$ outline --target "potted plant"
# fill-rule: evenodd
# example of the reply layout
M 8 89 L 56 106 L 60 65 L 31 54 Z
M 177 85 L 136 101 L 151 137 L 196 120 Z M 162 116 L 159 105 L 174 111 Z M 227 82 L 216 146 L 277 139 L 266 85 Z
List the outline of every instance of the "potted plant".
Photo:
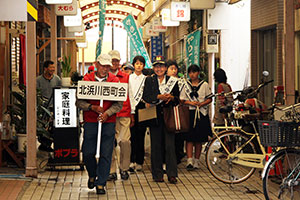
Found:
M 11 120 L 11 124 L 15 129 L 18 139 L 18 152 L 25 152 L 26 142 L 26 88 L 23 84 L 20 87 L 20 92 L 12 91 L 13 101 L 12 105 L 8 105 L 8 112 L 10 116 Z M 52 113 L 43 105 L 46 105 L 47 101 L 41 94 L 42 93 L 37 89 L 37 138 L 40 143 L 39 148 L 41 150 L 51 151 L 51 145 L 53 141 L 52 128 L 51 124 L 52 120 Z
M 69 87 L 71 83 L 71 77 L 69 76 L 71 71 L 71 56 L 69 55 L 68 57 L 64 55 L 63 58 L 60 58 L 59 61 L 61 64 L 62 80 L 62 86 Z

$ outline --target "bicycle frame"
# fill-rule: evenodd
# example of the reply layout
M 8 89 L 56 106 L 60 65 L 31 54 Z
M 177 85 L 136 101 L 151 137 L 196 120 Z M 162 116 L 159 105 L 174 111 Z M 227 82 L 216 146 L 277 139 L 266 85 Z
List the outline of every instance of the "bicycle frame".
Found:
M 230 127 L 226 126 L 222 127 L 221 126 L 217 127 L 213 127 L 212 131 L 215 136 L 219 141 L 222 146 L 225 150 L 228 155 L 227 160 L 231 160 L 233 163 L 249 167 L 256 168 L 264 168 L 266 156 L 270 156 L 272 154 L 266 152 L 264 148 L 261 144 L 259 137 L 259 135 L 256 130 L 255 126 L 252 124 L 254 128 L 255 132 L 256 133 L 250 133 L 245 131 L 240 127 Z M 224 144 L 215 130 L 217 130 L 218 129 L 225 129 L 225 131 L 230 131 L 230 130 L 234 131 L 238 131 L 246 135 L 252 136 L 245 143 L 232 153 L 230 153 L 226 146 Z M 259 146 L 259 147 L 262 153 L 240 153 L 246 145 L 250 143 L 255 137 L 258 142 Z

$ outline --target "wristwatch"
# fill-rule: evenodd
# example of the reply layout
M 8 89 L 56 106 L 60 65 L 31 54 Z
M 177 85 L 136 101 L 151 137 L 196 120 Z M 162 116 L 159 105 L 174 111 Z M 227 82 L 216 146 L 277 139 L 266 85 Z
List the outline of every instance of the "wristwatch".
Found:
M 91 103 L 88 107 L 88 110 L 92 110 L 92 105 Z

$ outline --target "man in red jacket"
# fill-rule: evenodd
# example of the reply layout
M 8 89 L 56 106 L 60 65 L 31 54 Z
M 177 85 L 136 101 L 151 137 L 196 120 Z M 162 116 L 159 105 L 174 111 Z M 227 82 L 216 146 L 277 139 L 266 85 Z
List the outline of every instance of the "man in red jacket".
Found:
M 116 124 L 116 139 L 117 143 L 120 147 L 120 161 L 119 166 L 121 177 L 121 179 L 126 180 L 130 177 L 128 173 L 130 163 L 131 147 L 130 139 L 131 135 L 130 133 L 131 113 L 131 108 L 129 98 L 127 94 L 127 100 L 123 103 L 123 107 L 121 111 L 117 113 Z M 120 71 L 120 54 L 117 50 L 113 50 L 108 53 L 112 58 L 112 65 L 110 69 L 110 72 L 117 76 L 121 83 L 128 83 L 129 79 L 129 75 L 124 72 Z M 117 180 L 116 168 L 116 164 L 117 160 L 115 158 L 116 152 L 114 148 L 110 173 L 109 180 Z
M 92 189 L 96 186 L 97 194 L 106 194 L 105 188 L 106 182 L 109 175 L 115 135 L 115 129 L 116 113 L 121 110 L 123 102 L 113 101 L 103 101 L 103 107 L 100 106 L 100 100 L 77 100 L 76 105 L 83 110 L 84 124 L 84 138 L 82 148 L 84 162 L 89 175 L 88 188 Z M 118 82 L 120 81 L 116 76 L 109 72 L 111 65 L 111 57 L 106 54 L 101 54 L 97 59 L 96 65 L 97 71 L 84 75 L 84 81 L 95 81 Z M 100 158 L 98 164 L 95 157 L 96 153 L 98 129 L 98 121 L 102 122 L 101 142 L 100 149 Z

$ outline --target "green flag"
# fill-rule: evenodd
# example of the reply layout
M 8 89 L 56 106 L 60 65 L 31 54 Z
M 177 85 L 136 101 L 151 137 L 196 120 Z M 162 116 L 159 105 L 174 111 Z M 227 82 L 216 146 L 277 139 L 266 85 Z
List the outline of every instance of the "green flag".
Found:
M 128 15 L 123 21 L 123 23 L 124 27 L 127 32 L 130 39 L 130 41 L 133 47 L 136 52 L 136 55 L 140 55 L 144 57 L 146 62 L 145 68 L 151 68 L 152 64 L 143 42 L 142 39 L 142 37 L 137 27 L 134 19 L 132 15 Z
M 99 38 L 96 45 L 96 60 L 97 58 L 101 53 L 102 46 L 103 36 L 105 21 L 106 4 L 106 0 L 99 0 Z
M 200 37 L 201 35 L 200 30 L 198 30 L 188 35 L 186 41 L 186 52 L 187 62 L 187 66 L 188 68 L 191 64 L 195 64 L 199 66 L 200 45 Z

